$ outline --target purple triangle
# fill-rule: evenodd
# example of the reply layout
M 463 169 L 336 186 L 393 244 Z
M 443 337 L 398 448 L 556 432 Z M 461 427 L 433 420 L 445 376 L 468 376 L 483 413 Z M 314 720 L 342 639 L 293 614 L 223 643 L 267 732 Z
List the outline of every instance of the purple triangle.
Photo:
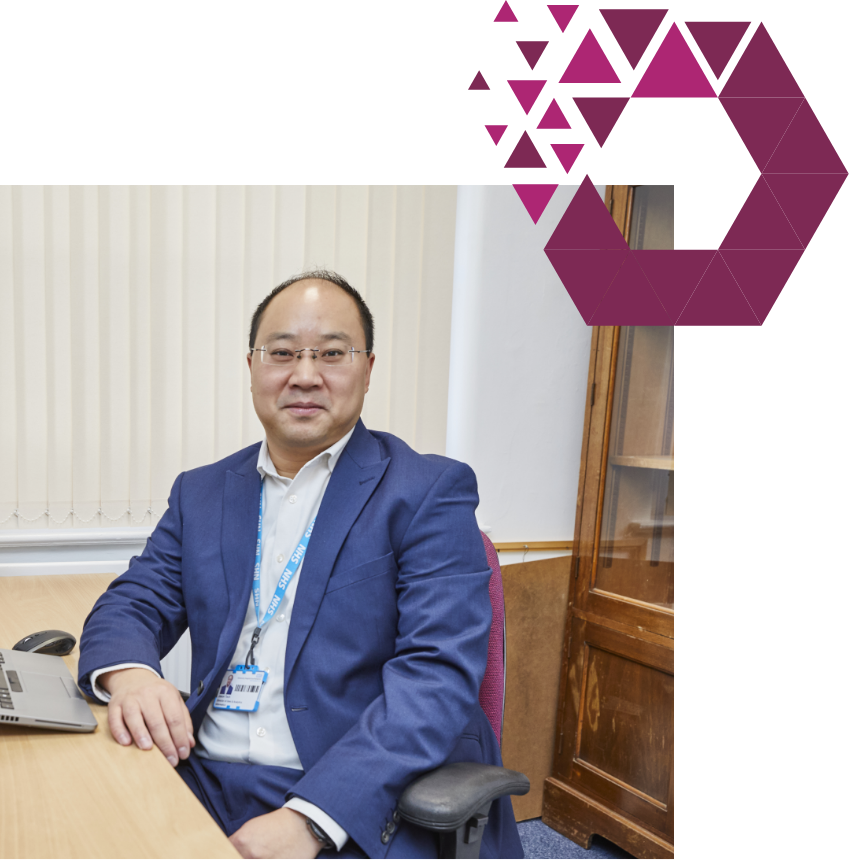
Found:
M 671 27 L 633 94 L 633 98 L 644 97 L 715 97 L 715 93 L 675 23 Z
M 672 322 L 661 304 L 644 274 L 633 258 L 632 254 L 628 254 L 622 266 L 604 295 L 591 319 L 591 325 L 671 325 Z
M 545 247 L 549 250 L 626 250 L 628 246 L 588 176 L 585 177 Z
M 488 90 L 490 89 L 482 75 L 482 74 L 479 70 L 468 90 Z
M 577 97 L 573 100 L 600 146 L 603 146 L 605 142 L 625 107 L 629 99 L 613 97 L 609 98 L 599 97 Z
M 513 151 L 505 166 L 508 168 L 545 168 L 546 166 L 542 158 L 530 138 L 527 132 L 523 132 L 522 136 Z
M 495 144 L 498 144 L 504 132 L 507 128 L 507 125 L 486 125 L 485 127 Z
M 549 184 L 514 184 L 514 188 L 534 223 L 538 223 L 538 221 L 558 186 Z
M 665 9 L 601 9 L 601 13 L 628 60 L 632 68 L 635 68 L 667 12 Z
M 546 82 L 545 80 L 507 80 L 510 86 L 520 103 L 525 113 L 528 114 L 540 93 Z
M 620 82 L 615 72 L 592 32 L 590 29 L 580 45 L 560 80 L 560 83 L 616 83 Z
M 578 7 L 577 5 L 547 5 L 561 31 L 564 32 L 566 27 L 569 23 Z
M 846 164 L 825 131 L 765 26 L 760 22 L 722 90 L 722 105 L 762 174 L 719 247 L 739 294 L 747 300 L 744 307 L 726 309 L 717 304 L 715 315 L 740 325 L 762 325 L 791 275 L 798 290 L 793 273 L 804 253 L 819 253 L 808 247 L 825 218 L 840 218 L 842 214 L 834 198 L 845 192 Z M 787 176 L 798 171 L 802 181 L 787 183 Z
M 537 127 L 539 129 L 569 129 L 570 126 L 557 102 L 553 99 L 549 107 L 546 111 L 541 121 Z
M 612 251 L 566 250 L 547 249 L 545 252 L 556 272 L 586 324 L 588 324 L 606 291 L 627 257 L 627 250 Z
M 720 77 L 751 22 L 685 22 L 687 26 L 716 77 Z
M 518 24 L 520 20 L 516 17 L 516 13 L 510 8 L 510 4 L 505 0 L 497 14 L 492 20 L 494 24 Z
M 734 270 L 728 271 L 722 254 L 717 251 L 705 251 L 683 249 L 672 251 L 632 251 L 634 257 L 675 325 L 762 325 L 772 306 L 759 307 L 756 292 L 764 286 L 761 282 L 742 286 Z
M 582 148 L 584 144 L 576 143 L 567 143 L 565 144 L 552 144 L 552 148 L 561 164 L 566 172 L 570 170 Z
M 517 44 L 529 65 L 532 70 L 548 44 L 548 41 L 517 41 Z

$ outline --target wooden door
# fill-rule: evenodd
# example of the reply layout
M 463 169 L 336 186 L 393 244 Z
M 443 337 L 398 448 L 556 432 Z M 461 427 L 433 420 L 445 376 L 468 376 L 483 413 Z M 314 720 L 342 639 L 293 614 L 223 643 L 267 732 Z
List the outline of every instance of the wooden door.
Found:
M 543 820 L 587 848 L 594 834 L 604 836 L 639 857 L 673 856 L 674 640 L 673 540 L 674 520 L 673 332 L 671 327 L 600 327 L 594 330 L 575 534 L 577 547 L 572 566 L 573 586 L 569 600 L 566 639 L 559 694 L 558 739 L 551 776 L 545 783 Z

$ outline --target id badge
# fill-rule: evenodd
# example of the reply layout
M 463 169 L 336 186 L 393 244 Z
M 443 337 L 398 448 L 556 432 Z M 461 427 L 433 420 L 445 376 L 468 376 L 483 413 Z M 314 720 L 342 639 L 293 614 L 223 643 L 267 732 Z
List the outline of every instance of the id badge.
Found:
M 259 698 L 269 673 L 254 666 L 239 665 L 225 672 L 222 684 L 214 701 L 214 708 L 225 710 L 248 712 L 256 712 L 259 707 Z

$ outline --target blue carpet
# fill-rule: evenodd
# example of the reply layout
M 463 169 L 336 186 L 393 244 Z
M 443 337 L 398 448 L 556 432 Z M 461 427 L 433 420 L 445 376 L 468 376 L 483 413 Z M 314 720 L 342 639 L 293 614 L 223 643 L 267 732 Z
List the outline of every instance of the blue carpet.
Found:
M 530 860 L 537 858 L 582 858 L 629 858 L 633 856 L 602 837 L 595 836 L 589 850 L 585 850 L 567 838 L 546 825 L 538 818 L 517 823 L 519 834 L 526 857 Z

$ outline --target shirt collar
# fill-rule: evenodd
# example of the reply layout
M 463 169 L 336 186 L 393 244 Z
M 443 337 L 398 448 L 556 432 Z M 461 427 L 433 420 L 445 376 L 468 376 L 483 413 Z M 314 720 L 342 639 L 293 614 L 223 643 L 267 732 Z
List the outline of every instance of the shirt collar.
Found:
M 306 468 L 320 462 L 323 457 L 331 474 L 341 454 L 354 432 L 356 425 L 349 432 L 335 443 L 308 462 L 302 468 Z M 257 464 L 257 469 L 261 477 L 284 478 L 277 471 L 271 459 L 268 449 L 267 438 L 264 438 L 260 447 Z

